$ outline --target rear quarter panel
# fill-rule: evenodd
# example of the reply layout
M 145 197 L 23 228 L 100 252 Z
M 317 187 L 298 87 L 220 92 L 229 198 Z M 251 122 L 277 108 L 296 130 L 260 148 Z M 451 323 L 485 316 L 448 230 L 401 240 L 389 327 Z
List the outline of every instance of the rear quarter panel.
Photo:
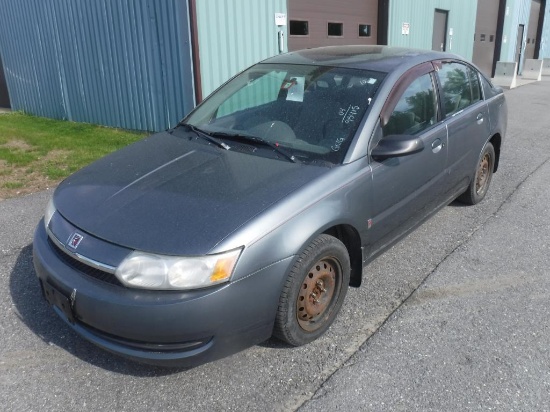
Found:
M 488 104 L 490 122 L 492 135 L 496 134 L 496 133 L 500 134 L 503 139 L 505 135 L 507 128 L 508 111 L 506 101 L 504 94 L 501 89 L 500 93 L 493 97 L 489 98 L 487 102 Z

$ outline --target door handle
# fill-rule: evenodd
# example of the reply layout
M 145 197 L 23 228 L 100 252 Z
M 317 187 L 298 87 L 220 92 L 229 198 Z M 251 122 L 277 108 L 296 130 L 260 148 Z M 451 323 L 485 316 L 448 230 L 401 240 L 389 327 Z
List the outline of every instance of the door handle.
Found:
M 437 153 L 442 149 L 443 145 L 442 141 L 438 138 L 439 139 L 434 140 L 431 145 L 433 154 L 434 153 Z
M 481 125 L 483 123 L 484 117 L 482 113 L 478 113 L 477 117 L 476 118 L 477 124 Z

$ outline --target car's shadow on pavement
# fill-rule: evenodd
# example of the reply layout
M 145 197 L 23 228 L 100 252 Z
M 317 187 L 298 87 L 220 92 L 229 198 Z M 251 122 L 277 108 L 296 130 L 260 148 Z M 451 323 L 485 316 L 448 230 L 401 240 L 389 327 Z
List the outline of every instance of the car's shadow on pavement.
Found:
M 465 203 L 461 202 L 458 200 L 453 200 L 448 206 L 460 208 L 467 208 L 472 206 Z
M 139 364 L 111 354 L 97 347 L 81 338 L 62 321 L 44 299 L 34 269 L 32 261 L 32 245 L 28 245 L 22 249 L 18 256 L 10 276 L 10 291 L 17 313 L 26 326 L 46 343 L 55 345 L 86 362 L 107 370 L 122 374 L 138 376 L 157 376 L 168 375 L 185 371 L 186 369 L 163 368 Z
M 296 347 L 280 340 L 274 337 L 272 337 L 267 340 L 256 345 L 258 346 L 271 349 L 283 349 L 287 350 Z

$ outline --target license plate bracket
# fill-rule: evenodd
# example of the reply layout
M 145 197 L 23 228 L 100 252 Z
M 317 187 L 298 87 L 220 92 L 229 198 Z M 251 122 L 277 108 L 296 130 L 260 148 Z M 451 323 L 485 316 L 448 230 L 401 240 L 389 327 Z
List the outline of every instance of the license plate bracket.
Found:
M 74 323 L 75 319 L 70 298 L 65 295 L 56 288 L 46 281 L 41 281 L 42 287 L 44 294 L 45 299 L 47 300 L 49 304 L 56 307 L 62 311 L 70 322 Z

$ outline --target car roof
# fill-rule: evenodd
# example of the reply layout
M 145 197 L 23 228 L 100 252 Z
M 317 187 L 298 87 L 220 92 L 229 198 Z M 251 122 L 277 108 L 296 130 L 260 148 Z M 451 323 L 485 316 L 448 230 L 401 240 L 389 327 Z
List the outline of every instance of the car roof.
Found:
M 442 59 L 461 59 L 453 54 L 426 50 L 375 45 L 349 45 L 347 46 L 332 46 L 300 50 L 282 54 L 265 60 L 261 63 L 311 64 L 326 66 L 365 69 L 382 72 L 405 71 L 409 68 L 427 61 Z

